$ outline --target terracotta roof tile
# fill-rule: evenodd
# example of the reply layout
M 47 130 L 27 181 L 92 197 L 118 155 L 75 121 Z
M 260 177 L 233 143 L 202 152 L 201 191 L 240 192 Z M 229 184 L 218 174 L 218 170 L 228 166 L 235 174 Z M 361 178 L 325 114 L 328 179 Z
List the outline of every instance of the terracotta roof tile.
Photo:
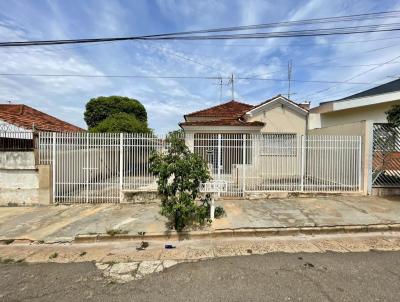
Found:
M 249 122 L 244 121 L 238 118 L 234 119 L 220 119 L 216 120 L 200 121 L 185 122 L 178 124 L 181 126 L 256 126 L 263 127 L 265 124 L 262 122 L 257 121 Z
M 40 131 L 61 132 L 80 132 L 85 130 L 81 128 L 66 122 L 47 114 L 26 105 L 20 104 L 0 104 L 0 119 L 10 124 L 12 124 L 22 128 L 29 129 L 33 129 L 33 124 L 35 129 Z
M 219 105 L 202 110 L 191 113 L 184 116 L 186 120 L 186 117 L 217 117 L 230 118 L 239 117 L 246 113 L 246 112 L 250 110 L 255 106 L 231 100 L 232 101 Z

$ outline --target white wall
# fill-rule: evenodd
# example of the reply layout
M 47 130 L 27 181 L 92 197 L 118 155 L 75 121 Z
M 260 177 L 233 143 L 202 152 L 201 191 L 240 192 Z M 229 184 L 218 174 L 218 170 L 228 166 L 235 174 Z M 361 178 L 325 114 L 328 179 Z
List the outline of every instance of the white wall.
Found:
M 247 121 L 260 121 L 265 123 L 265 126 L 261 130 L 262 133 L 290 133 L 305 134 L 306 130 L 306 121 L 307 117 L 291 109 L 284 105 L 278 103 L 273 107 L 265 110 L 255 114 L 252 116 L 247 118 Z
M 329 112 L 318 114 L 319 113 L 310 114 L 309 123 L 309 129 L 312 129 L 328 127 L 357 122 L 364 121 L 369 121 L 373 123 L 383 123 L 387 122 L 386 116 L 385 112 L 390 109 L 393 105 L 400 104 L 400 101 L 392 101 L 378 104 L 365 106 L 342 110 Z

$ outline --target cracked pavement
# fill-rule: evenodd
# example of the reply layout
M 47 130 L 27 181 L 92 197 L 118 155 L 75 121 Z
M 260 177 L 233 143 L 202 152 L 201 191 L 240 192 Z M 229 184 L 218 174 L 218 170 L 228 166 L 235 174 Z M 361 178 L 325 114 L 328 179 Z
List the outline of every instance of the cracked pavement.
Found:
M 362 225 L 400 223 L 400 197 L 384 198 L 380 197 L 352 196 L 329 196 L 327 197 L 318 197 L 257 200 L 221 200 L 216 203 L 224 207 L 227 215 L 220 219 L 216 219 L 210 227 L 215 229 L 264 228 L 348 225 Z M 143 232 L 147 234 L 168 232 L 166 218 L 160 215 L 160 209 L 158 204 L 103 204 L 96 205 L 80 204 L 68 206 L 64 205 L 54 206 L 28 207 L 0 207 L 0 240 L 9 239 L 19 239 L 42 240 L 46 242 L 72 241 L 79 234 L 103 234 L 110 229 L 120 229 L 134 235 Z
M 89 262 L 64 264 L 54 263 L 32 264 L 0 264 L 0 301 L 151 301 L 307 301 L 314 302 L 327 301 L 400 301 L 399 281 L 400 275 L 400 252 L 371 252 L 360 253 L 277 253 L 239 257 L 226 257 L 204 261 L 183 263 L 170 267 L 163 271 L 145 276 L 139 280 L 122 283 L 115 282 L 106 276 L 94 264 Z

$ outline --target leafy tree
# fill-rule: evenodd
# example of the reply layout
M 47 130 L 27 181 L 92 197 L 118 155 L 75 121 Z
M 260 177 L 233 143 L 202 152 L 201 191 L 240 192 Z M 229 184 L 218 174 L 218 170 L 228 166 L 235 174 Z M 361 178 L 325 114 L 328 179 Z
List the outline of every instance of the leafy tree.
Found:
M 195 201 L 199 193 L 199 183 L 208 181 L 211 177 L 207 165 L 200 156 L 190 151 L 178 131 L 170 134 L 167 139 L 169 147 L 166 153 L 160 152 L 153 154 L 150 159 L 152 173 L 158 177 L 158 191 L 162 198 L 161 210 L 161 214 L 169 218 L 177 231 L 181 231 L 184 227 L 194 223 L 204 224 L 208 220 L 209 214 L 209 207 L 206 203 L 199 204 Z
M 393 126 L 398 127 L 400 126 L 400 105 L 393 105 L 389 110 L 385 112 L 388 122 L 392 124 Z
M 137 100 L 126 97 L 120 96 L 112 96 L 106 97 L 100 96 L 102 97 L 92 98 L 86 105 L 86 109 L 84 115 L 84 119 L 88 126 L 89 130 L 98 125 L 102 121 L 114 114 L 123 112 L 128 114 L 134 117 L 140 122 L 147 123 L 147 113 L 145 107 Z
M 102 121 L 94 127 L 90 128 L 90 132 L 101 133 L 119 133 L 123 132 L 128 133 L 149 133 L 152 131 L 147 127 L 147 123 L 140 121 L 133 116 L 127 113 L 122 112 L 120 113 L 116 113 L 108 117 Z

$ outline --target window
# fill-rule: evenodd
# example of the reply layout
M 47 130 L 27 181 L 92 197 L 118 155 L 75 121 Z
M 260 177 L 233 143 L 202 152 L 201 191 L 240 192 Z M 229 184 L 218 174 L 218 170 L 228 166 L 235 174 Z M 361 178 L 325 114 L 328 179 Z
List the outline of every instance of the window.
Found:
M 270 133 L 266 134 L 263 134 L 260 143 L 260 155 L 267 156 L 295 156 L 297 153 L 298 142 L 296 134 L 288 133 L 282 133 L 277 134 Z

